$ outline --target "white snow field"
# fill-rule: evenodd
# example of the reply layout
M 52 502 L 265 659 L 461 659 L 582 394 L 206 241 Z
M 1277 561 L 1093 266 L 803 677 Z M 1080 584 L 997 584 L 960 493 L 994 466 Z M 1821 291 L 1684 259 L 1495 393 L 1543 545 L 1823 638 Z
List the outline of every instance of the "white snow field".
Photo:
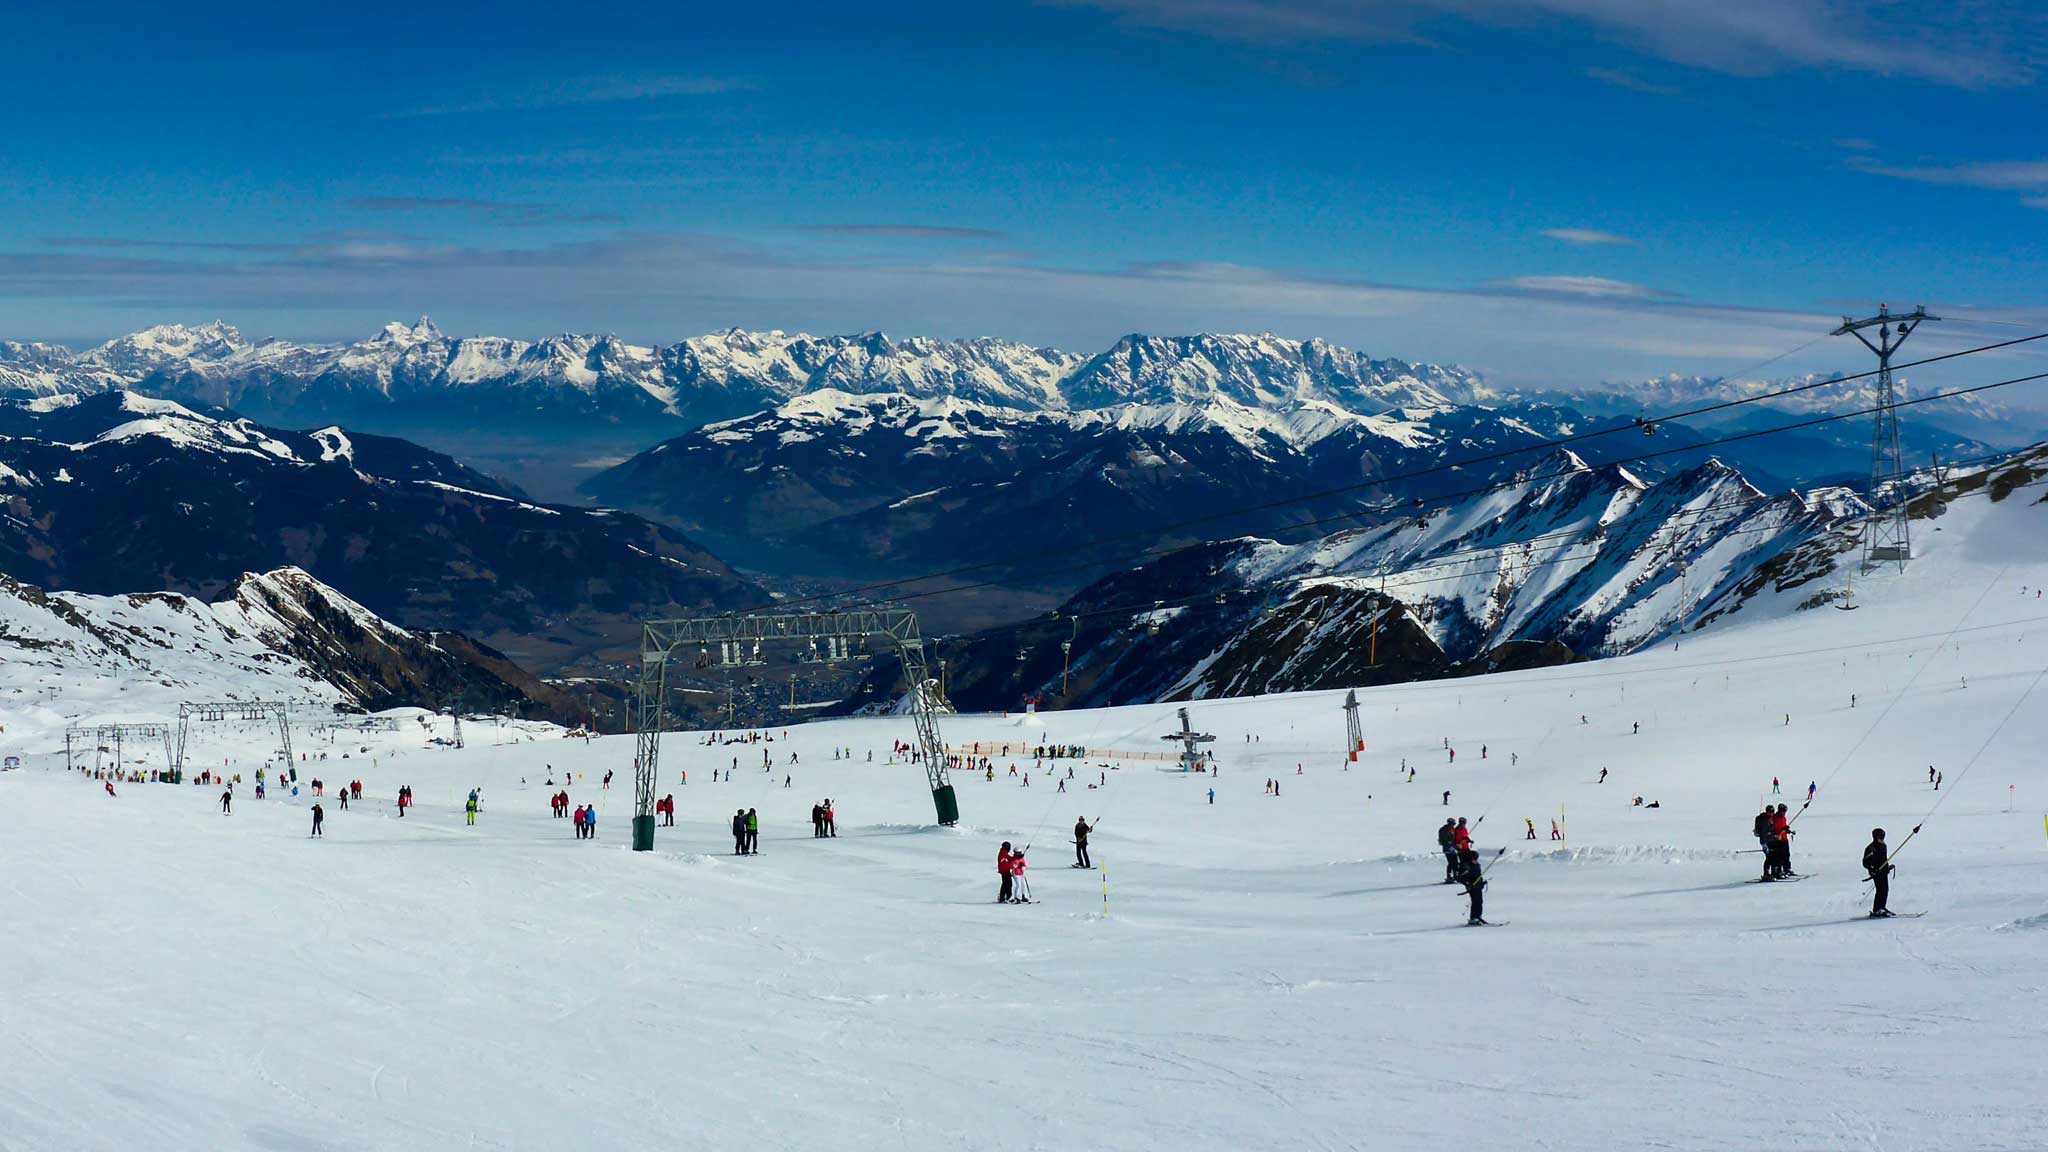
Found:
M 418 747 L 301 766 L 334 782 L 360 774 L 371 795 L 308 839 L 308 798 L 238 796 L 222 816 L 216 788 L 123 783 L 114 799 L 39 747 L 1 781 L 0 1149 L 1038 1149 L 1551 1148 L 2010 1149 L 2048 1147 L 2048 686 L 2048 538 L 2016 500 L 1960 502 L 1908 573 L 1858 580 L 1859 611 L 1778 612 L 1762 601 L 1679 648 L 1562 669 L 1361 691 L 1369 752 L 1346 769 L 1341 692 L 1193 703 L 1195 725 L 1219 735 L 1220 777 L 1084 760 L 1064 796 L 1053 777 L 956 776 L 965 824 L 935 828 L 921 768 L 883 762 L 910 722 L 884 717 L 804 725 L 767 745 L 727 748 L 672 734 L 660 763 L 680 816 L 649 855 L 627 851 L 632 739 L 544 739 L 495 747 L 476 725 L 464 751 Z M 946 718 L 947 738 L 1165 749 L 1172 704 L 1040 716 Z M 1491 875 L 1487 928 L 1467 928 L 1431 835 L 1446 814 L 1480 819 L 1481 850 L 1509 849 Z M 1794 810 L 1817 782 L 1793 855 L 1804 882 L 1763 885 L 1748 829 L 1775 776 Z M 1927 818 L 1899 859 L 1891 906 L 1926 916 L 1872 922 L 1857 859 L 1875 824 L 1898 841 Z M 997 906 L 993 857 L 1000 840 L 1031 843 L 1033 905 Z M 594 844 L 547 815 L 549 766 L 602 815 Z M 735 859 L 725 824 L 740 805 L 760 809 L 762 854 Z M 1066 868 L 1077 816 L 1099 819 L 1093 873 Z M 808 806 L 831 796 L 840 836 L 813 841 Z M 480 784 L 485 812 L 465 827 L 462 795 Z M 401 820 L 391 798 L 404 783 L 419 801 Z M 251 726 L 242 771 L 268 747 Z

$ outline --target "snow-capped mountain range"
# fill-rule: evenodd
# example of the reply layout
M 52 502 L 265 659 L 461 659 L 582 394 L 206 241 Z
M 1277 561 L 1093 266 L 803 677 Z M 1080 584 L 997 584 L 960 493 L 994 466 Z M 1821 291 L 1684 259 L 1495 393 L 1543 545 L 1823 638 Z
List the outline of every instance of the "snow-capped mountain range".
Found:
M 44 590 L 116 595 L 142 587 L 211 597 L 248 572 L 295 565 L 406 627 L 464 630 L 490 639 L 541 634 L 580 613 L 632 618 L 676 608 L 735 608 L 766 603 L 767 594 L 675 531 L 624 513 L 531 502 L 516 489 L 409 442 L 328 428 L 296 433 L 125 391 L 80 398 L 69 394 L 0 401 L 0 570 Z
M 272 699 L 373 710 L 404 706 L 439 707 L 460 692 L 468 706 L 527 716 L 573 717 L 577 707 L 561 694 L 517 669 L 507 658 L 456 633 L 414 633 L 393 625 L 296 567 L 239 576 L 209 600 L 167 591 L 105 596 L 66 592 L 50 593 L 0 575 L 0 697 L 16 718 L 35 728 L 39 711 L 53 711 L 46 729 L 79 716 L 80 700 L 96 700 L 123 712 L 147 708 L 163 714 L 185 699 Z
M 1023 411 L 1062 411 L 1125 404 L 1202 404 L 1218 398 L 1265 409 L 1317 401 L 1368 414 L 1408 406 L 1470 401 L 1491 394 L 1478 376 L 1459 369 L 1370 358 L 1317 340 L 1298 341 L 1269 336 L 1128 337 L 1102 354 L 1087 356 L 992 338 L 896 340 L 878 333 L 826 337 L 735 329 L 658 347 L 632 345 L 615 336 L 566 334 L 532 341 L 487 336 L 449 337 L 424 318 L 412 325 L 393 323 L 366 340 L 329 346 L 247 338 L 227 323 L 155 326 L 79 353 L 50 344 L 0 343 L 0 392 L 43 396 L 124 389 L 225 407 L 269 423 L 300 425 L 339 422 L 375 431 L 377 423 L 419 424 L 458 414 L 480 421 L 486 431 L 550 427 L 558 435 L 599 434 L 628 422 L 672 431 L 765 409 L 815 391 L 950 398 Z
M 1623 467 L 1595 465 L 1560 451 L 1503 484 L 1374 528 L 1342 531 L 1298 545 L 1248 537 L 1202 545 L 1105 577 L 1068 599 L 1056 614 L 978 634 L 946 648 L 954 703 L 967 710 L 1012 708 L 1031 695 L 1078 707 L 1161 699 L 1237 696 L 1458 675 L 1631 652 L 1697 628 L 1757 614 L 1854 603 L 1845 565 L 1852 565 L 1869 506 L 1842 488 L 1767 495 L 1717 459 L 1652 484 Z M 2037 490 L 2048 472 L 2048 444 L 1988 464 L 1931 478 L 1909 507 L 1920 534 L 1937 532 L 1951 505 L 1966 500 L 2048 507 Z M 894 691 L 882 683 L 867 685 L 854 704 Z

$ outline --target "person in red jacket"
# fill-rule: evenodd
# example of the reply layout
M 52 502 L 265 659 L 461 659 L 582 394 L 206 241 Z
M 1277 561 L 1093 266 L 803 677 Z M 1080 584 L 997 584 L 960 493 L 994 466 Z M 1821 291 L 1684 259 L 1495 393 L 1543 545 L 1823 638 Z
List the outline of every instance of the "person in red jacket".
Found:
M 1006 841 L 1001 844 L 997 858 L 997 868 L 1000 879 L 998 902 L 1003 903 L 1012 902 L 1013 890 L 1013 855 L 1010 842 Z
M 1465 818 L 1459 818 L 1453 833 L 1453 843 L 1456 850 L 1461 852 L 1470 849 L 1472 845 L 1471 836 Z

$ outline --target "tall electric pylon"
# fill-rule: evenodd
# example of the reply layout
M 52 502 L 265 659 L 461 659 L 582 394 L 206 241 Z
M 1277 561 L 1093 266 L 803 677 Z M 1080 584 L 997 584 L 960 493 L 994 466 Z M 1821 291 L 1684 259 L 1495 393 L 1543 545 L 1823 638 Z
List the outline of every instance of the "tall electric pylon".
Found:
M 1871 447 L 1871 474 L 1868 496 L 1873 512 L 1864 535 L 1862 567 L 1867 571 L 1884 562 L 1896 560 L 1902 572 L 1911 554 L 1909 519 L 1907 512 L 1906 471 L 1900 439 L 1896 394 L 1890 368 L 1890 357 L 1921 322 L 1940 319 L 1917 306 L 1913 313 L 1894 316 L 1882 302 L 1878 315 L 1858 320 L 1847 317 L 1833 335 L 1853 334 L 1878 356 L 1880 365 L 1877 382 L 1878 393 Z M 1863 332 L 1872 326 L 1879 330 L 1879 340 L 1873 344 Z

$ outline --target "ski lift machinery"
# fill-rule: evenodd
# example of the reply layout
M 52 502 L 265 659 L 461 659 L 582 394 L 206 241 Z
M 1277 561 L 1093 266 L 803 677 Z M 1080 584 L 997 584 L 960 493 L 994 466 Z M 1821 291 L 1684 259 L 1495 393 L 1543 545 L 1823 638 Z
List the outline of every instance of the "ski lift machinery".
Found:
M 667 669 L 691 645 L 708 655 L 711 645 L 718 644 L 728 666 L 761 663 L 761 643 L 836 638 L 841 644 L 880 635 L 894 640 L 901 657 L 918 744 L 940 825 L 955 825 L 959 819 L 958 799 L 951 784 L 937 718 L 947 708 L 940 685 L 929 677 L 924 644 L 914 612 L 902 609 L 851 609 L 816 613 L 737 615 L 646 621 L 643 626 L 641 673 L 636 705 L 635 810 L 633 821 L 633 850 L 648 851 L 654 846 L 654 806 L 661 735 L 667 723 Z

